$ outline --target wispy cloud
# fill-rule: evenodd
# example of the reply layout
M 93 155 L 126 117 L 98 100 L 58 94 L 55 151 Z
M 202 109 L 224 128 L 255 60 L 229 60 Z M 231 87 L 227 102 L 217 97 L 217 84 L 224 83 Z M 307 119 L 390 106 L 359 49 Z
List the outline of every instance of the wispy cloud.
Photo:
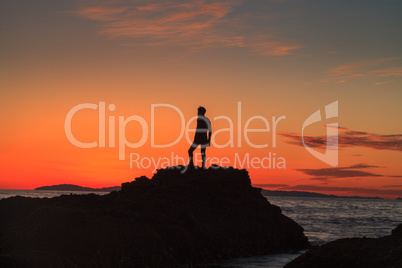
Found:
M 379 65 L 383 63 L 393 61 L 401 58 L 399 57 L 390 57 L 386 58 L 382 58 L 370 60 L 367 60 L 355 62 L 348 64 L 339 66 L 330 70 L 330 73 L 335 76 L 352 75 L 358 76 L 362 76 L 363 74 L 361 73 L 365 68 Z
M 402 185 L 400 184 L 396 185 L 387 185 L 381 186 L 384 188 L 395 188 L 402 187 Z
M 346 167 L 327 168 L 311 169 L 295 169 L 298 171 L 310 176 L 313 176 L 312 180 L 326 181 L 331 179 L 340 178 L 350 178 L 373 177 L 383 177 L 383 175 L 361 170 L 362 169 L 374 168 L 378 168 L 379 166 L 368 165 L 364 164 L 359 164 Z
M 285 187 L 290 186 L 286 184 L 253 184 L 254 187 L 268 188 L 272 188 Z
M 279 56 L 288 55 L 292 53 L 292 51 L 301 48 L 301 46 L 296 44 L 288 44 L 276 41 L 266 41 L 264 42 L 251 43 L 250 46 L 253 50 L 262 55 L 274 55 Z
M 372 74 L 375 74 L 381 77 L 402 77 L 402 67 L 395 67 L 393 68 L 389 68 L 378 70 L 372 71 Z
M 379 86 L 380 85 L 389 84 L 394 82 L 394 80 L 390 80 L 388 81 L 378 82 L 374 83 L 374 85 Z
M 94 6 L 84 7 L 77 11 L 77 14 L 90 19 L 103 22 L 102 28 L 100 32 L 106 34 L 111 37 L 118 37 L 122 36 L 129 37 L 144 37 L 160 39 L 177 36 L 179 41 L 186 36 L 190 36 L 195 37 L 200 32 L 209 28 L 230 12 L 233 7 L 237 2 L 233 1 L 206 2 L 200 1 L 183 2 L 179 1 L 133 1 L 129 3 L 120 1 L 108 2 Z M 123 7 L 116 7 L 116 5 L 123 5 Z
M 336 83 L 344 83 L 351 79 L 361 78 L 373 78 L 380 79 L 386 77 L 402 77 L 402 67 L 389 67 L 389 65 L 400 65 L 402 57 L 388 57 L 386 58 L 381 58 L 354 62 L 347 64 L 341 65 L 330 70 L 328 73 L 332 76 Z M 391 80 L 383 81 L 375 82 L 374 85 L 381 85 L 391 83 L 395 81 Z
M 345 147 L 362 147 L 374 149 L 379 150 L 385 150 L 402 151 L 402 134 L 386 135 L 377 134 L 365 132 L 358 131 L 354 131 L 346 128 L 341 127 L 339 128 L 338 143 L 340 148 Z M 316 147 L 320 148 L 325 149 L 327 142 L 327 136 L 308 136 L 304 135 L 304 140 L 307 145 L 311 147 Z M 278 135 L 289 139 L 284 142 L 290 144 L 299 146 L 303 146 L 301 134 L 291 133 L 279 133 Z M 328 140 L 331 142 L 331 139 Z
M 218 46 L 233 47 L 244 47 L 262 55 L 277 56 L 289 55 L 292 51 L 301 47 L 300 45 L 284 41 L 272 36 L 267 35 L 263 38 L 239 31 L 239 27 L 244 27 L 242 20 L 231 18 L 230 13 L 243 2 L 239 0 L 215 0 L 209 1 L 205 0 L 183 1 L 138 0 L 128 1 L 119 0 L 94 2 L 89 1 L 80 1 L 81 5 L 75 13 L 85 18 L 100 22 L 99 32 L 111 38 L 120 38 L 132 41 L 125 44 L 137 45 L 160 46 L 171 46 L 192 49 L 199 49 Z

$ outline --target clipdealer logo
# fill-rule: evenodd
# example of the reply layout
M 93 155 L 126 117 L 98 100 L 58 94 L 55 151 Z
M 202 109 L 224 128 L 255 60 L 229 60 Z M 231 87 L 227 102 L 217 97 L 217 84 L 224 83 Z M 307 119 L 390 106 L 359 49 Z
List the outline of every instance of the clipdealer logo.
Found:
M 76 147 L 85 149 L 94 148 L 118 148 L 118 158 L 121 162 L 126 160 L 126 149 L 139 149 L 148 143 L 152 149 L 172 148 L 185 139 L 189 145 L 192 144 L 191 132 L 195 132 L 195 128 L 191 130 L 190 125 L 197 120 L 197 116 L 192 117 L 186 122 L 184 114 L 177 106 L 165 103 L 150 104 L 150 122 L 140 115 L 134 114 L 127 117 L 110 115 L 110 113 L 116 111 L 116 105 L 112 104 L 106 105 L 105 100 L 98 103 L 81 103 L 71 108 L 66 115 L 64 125 L 65 134 L 70 143 Z M 214 116 L 212 125 L 218 121 L 224 121 L 230 126 L 226 128 L 214 129 L 210 144 L 216 149 L 240 147 L 245 144 L 254 149 L 276 148 L 278 126 L 281 121 L 286 119 L 286 115 L 274 116 L 269 119 L 261 115 L 254 115 L 244 120 L 242 113 L 242 103 L 238 101 L 235 121 L 227 115 Z M 207 165 L 215 164 L 224 166 L 229 165 L 240 168 L 286 169 L 286 161 L 284 157 L 278 156 L 273 152 L 267 152 L 264 157 L 251 157 L 249 152 L 242 155 L 236 153 L 232 158 L 226 157 L 207 157 Z M 338 135 L 337 123 L 327 124 L 327 138 L 330 142 L 324 154 L 314 150 L 307 145 L 304 138 L 304 128 L 321 121 L 320 109 L 308 117 L 302 125 L 302 142 L 307 151 L 320 160 L 332 166 L 337 165 L 338 161 L 337 147 Z M 156 142 L 155 126 L 158 109 L 169 109 L 177 113 L 180 126 L 179 134 L 174 141 L 164 144 L 160 144 Z M 79 116 L 79 112 L 86 109 L 97 111 L 98 119 L 98 141 L 84 142 L 77 139 L 72 130 L 72 124 L 74 116 Z M 142 156 L 137 152 L 129 152 L 130 168 L 147 169 L 153 167 L 154 171 L 159 168 L 187 164 L 188 159 L 179 155 L 172 153 L 168 156 L 158 157 L 150 157 Z M 133 122 L 140 125 L 141 131 L 139 140 L 133 142 L 126 138 L 126 127 Z M 271 136 L 270 143 L 255 144 L 250 140 L 249 133 L 262 133 Z M 338 101 L 325 106 L 326 119 L 338 116 Z M 227 133 L 230 138 L 223 144 L 217 143 L 216 136 L 221 133 Z M 265 127 L 259 128 L 250 128 L 252 121 L 259 121 Z M 201 161 L 196 153 L 195 162 Z

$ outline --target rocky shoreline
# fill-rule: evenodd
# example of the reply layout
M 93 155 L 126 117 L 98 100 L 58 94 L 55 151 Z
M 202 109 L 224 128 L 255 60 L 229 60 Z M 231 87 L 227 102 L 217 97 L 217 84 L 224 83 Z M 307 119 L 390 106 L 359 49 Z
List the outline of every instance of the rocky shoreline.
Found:
M 220 168 L 215 166 L 207 170 L 193 170 L 182 175 L 181 167 L 158 170 L 151 180 L 142 176 L 132 182 L 122 184 L 122 189 L 103 196 L 93 194 L 83 195 L 67 195 L 51 198 L 38 198 L 14 197 L 0 200 L 0 262 L 6 267 L 183 267 L 192 267 L 237 257 L 242 257 L 300 250 L 307 248 L 309 244 L 301 226 L 282 214 L 280 208 L 269 203 L 261 194 L 261 189 L 252 187 L 247 171 L 230 168 Z
M 401 224 L 393 230 L 391 235 L 378 238 L 347 238 L 334 241 L 321 246 L 314 247 L 285 266 L 285 268 L 316 268 L 320 267 L 333 268 L 343 267 L 366 268 L 398 268 L 402 267 L 402 224 Z

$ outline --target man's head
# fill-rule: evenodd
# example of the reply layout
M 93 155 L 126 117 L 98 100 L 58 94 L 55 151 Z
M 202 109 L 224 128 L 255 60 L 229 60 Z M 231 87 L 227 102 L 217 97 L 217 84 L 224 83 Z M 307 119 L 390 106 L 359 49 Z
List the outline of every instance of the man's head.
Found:
M 203 107 L 201 105 L 198 109 L 198 115 L 205 115 L 206 111 L 207 110 Z

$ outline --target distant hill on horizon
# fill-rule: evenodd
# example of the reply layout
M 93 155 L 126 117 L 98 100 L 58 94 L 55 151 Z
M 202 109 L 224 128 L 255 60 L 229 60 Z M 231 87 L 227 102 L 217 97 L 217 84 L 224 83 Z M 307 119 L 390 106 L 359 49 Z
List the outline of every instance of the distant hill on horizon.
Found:
M 265 196 L 277 196 L 298 197 L 333 198 L 346 198 L 369 199 L 384 199 L 379 197 L 370 197 L 350 196 L 346 196 L 328 195 L 314 192 L 296 191 L 269 190 L 262 189 L 261 194 Z M 60 185 L 44 186 L 35 188 L 34 190 L 38 190 L 71 191 L 86 191 L 90 192 L 93 191 L 106 192 L 119 191 L 121 188 L 121 186 L 106 187 L 102 188 L 97 188 L 85 187 L 77 185 L 69 184 L 58 184 Z
M 60 185 L 44 186 L 35 188 L 34 190 L 45 190 L 64 191 L 89 191 L 87 192 L 93 191 L 106 192 L 119 191 L 121 188 L 121 186 L 117 186 L 100 188 L 96 188 L 86 187 L 70 184 L 58 184 Z
M 295 191 L 288 191 L 274 190 L 270 190 L 262 189 L 261 193 L 265 196 L 278 196 L 299 197 L 309 197 L 330 198 L 343 198 L 372 199 L 382 199 L 384 198 L 376 197 L 371 197 L 351 196 L 345 196 L 329 195 L 318 193 L 313 192 Z

